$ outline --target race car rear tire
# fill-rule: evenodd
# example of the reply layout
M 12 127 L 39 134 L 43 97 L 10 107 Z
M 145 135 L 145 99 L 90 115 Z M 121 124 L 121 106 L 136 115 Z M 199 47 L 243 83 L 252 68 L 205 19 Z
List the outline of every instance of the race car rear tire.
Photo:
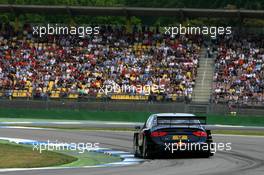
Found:
M 211 156 L 211 152 L 209 151 L 205 151 L 207 152 L 202 152 L 201 155 L 202 158 L 209 158 Z
M 152 153 L 149 146 L 147 142 L 147 138 L 145 137 L 144 137 L 142 149 L 142 158 L 147 159 L 152 158 Z
M 134 156 L 137 157 L 141 157 L 140 154 L 139 148 L 137 140 L 137 136 L 135 134 L 133 141 L 133 148 Z
M 211 143 L 210 142 L 206 144 L 208 144 L 208 150 L 205 150 L 201 152 L 202 159 L 203 158 L 209 158 L 209 157 L 214 155 L 211 151 Z

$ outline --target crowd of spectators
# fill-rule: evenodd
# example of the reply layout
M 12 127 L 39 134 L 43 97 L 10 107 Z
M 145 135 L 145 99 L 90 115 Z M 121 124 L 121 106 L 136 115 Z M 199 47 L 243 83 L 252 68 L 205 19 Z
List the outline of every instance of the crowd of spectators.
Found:
M 176 94 L 184 96 L 189 96 L 192 92 L 195 84 L 195 80 L 199 57 L 199 53 L 202 42 L 202 37 L 198 36 L 187 36 L 181 35 L 174 38 L 163 34 L 157 29 L 145 27 L 133 27 L 132 32 L 126 32 L 126 28 L 122 26 L 100 26 L 100 35 L 90 35 L 83 38 L 73 35 L 46 35 L 42 37 L 32 35 L 32 27 L 28 24 L 24 25 L 23 30 L 15 31 L 13 26 L 9 24 L 0 24 L 0 91 L 9 92 L 10 95 L 13 90 L 26 90 L 34 95 L 48 97 L 52 91 L 59 89 L 66 95 L 72 93 L 85 95 L 96 96 L 105 85 L 154 85 L 164 85 L 165 89 L 164 96 L 169 99 L 172 94 Z M 218 80 L 222 81 L 221 77 L 219 72 Z M 259 55 L 257 57 L 263 58 L 258 50 Z
M 234 35 L 228 37 L 220 38 L 218 41 L 218 54 L 215 63 L 214 85 L 213 100 L 217 103 L 221 102 L 235 104 L 264 104 L 264 40 L 263 36 L 249 36 L 244 37 L 241 35 Z

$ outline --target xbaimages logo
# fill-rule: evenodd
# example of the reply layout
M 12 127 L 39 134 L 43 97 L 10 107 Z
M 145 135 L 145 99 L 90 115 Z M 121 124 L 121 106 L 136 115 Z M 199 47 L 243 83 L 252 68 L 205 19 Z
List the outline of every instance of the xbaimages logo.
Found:
M 52 142 L 49 140 L 46 142 L 37 142 L 33 144 L 33 151 L 38 151 L 41 153 L 44 151 L 63 151 L 61 150 L 70 151 L 78 151 L 78 153 L 84 153 L 85 151 L 89 151 L 88 152 L 92 150 L 100 148 L 99 147 L 99 143 L 85 142 L 87 143 L 78 143 L 70 142 L 72 143 L 61 142 L 57 142 L 59 141 Z
M 42 37 L 46 35 L 77 35 L 82 38 L 88 35 L 98 35 L 100 32 L 100 27 L 98 26 L 93 26 L 95 27 L 89 26 L 65 26 L 57 24 L 53 25 L 48 24 L 46 25 L 38 26 L 34 26 L 32 27 L 33 31 L 33 35 L 38 35 L 36 36 Z
M 164 27 L 165 32 L 163 33 L 169 35 L 172 37 L 173 37 L 176 35 L 186 35 L 184 34 L 193 35 L 208 35 L 212 38 L 216 38 L 218 34 L 219 35 L 231 35 L 232 33 L 232 27 L 228 26 L 227 27 L 219 26 L 220 27 L 212 26 L 192 26 L 186 25 L 188 26 L 184 26 L 181 24 L 178 25 L 180 26 L 172 26 Z
M 220 142 L 218 143 L 204 144 L 196 142 L 188 143 L 183 142 L 180 140 L 179 142 L 171 143 L 164 143 L 165 148 L 163 149 L 166 151 L 168 151 L 173 154 L 174 153 L 178 151 L 212 151 L 210 152 L 215 153 L 218 151 L 231 151 L 232 147 L 231 146 L 232 143 L 222 143 Z
M 112 85 L 105 85 L 101 87 L 100 88 L 99 93 L 107 95 L 113 93 L 119 93 L 138 94 L 150 95 L 152 93 L 150 92 L 156 93 L 160 93 L 165 92 L 165 85 L 154 85 L 156 84 L 150 85 L 121 85 L 116 84 Z

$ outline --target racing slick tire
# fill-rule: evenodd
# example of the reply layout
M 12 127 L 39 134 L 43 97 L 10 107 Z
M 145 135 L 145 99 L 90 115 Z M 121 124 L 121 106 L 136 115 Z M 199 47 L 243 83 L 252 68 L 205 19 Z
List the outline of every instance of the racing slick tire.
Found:
M 142 153 L 142 158 L 147 159 L 149 159 L 153 157 L 152 152 L 150 148 L 148 142 L 147 144 L 147 139 L 145 136 L 143 140 Z
M 134 135 L 133 144 L 133 150 L 134 156 L 139 158 L 140 156 L 141 158 L 139 147 L 138 145 L 137 134 Z

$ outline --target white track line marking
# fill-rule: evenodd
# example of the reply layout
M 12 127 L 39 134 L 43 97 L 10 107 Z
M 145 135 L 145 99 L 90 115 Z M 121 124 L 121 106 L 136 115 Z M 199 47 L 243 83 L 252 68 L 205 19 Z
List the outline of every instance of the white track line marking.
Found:
M 227 134 L 211 134 L 214 136 L 220 136 L 227 137 L 225 136 L 232 137 L 246 137 L 259 138 L 264 138 L 264 136 L 252 135 L 241 135 Z
M 18 126 L 0 126 L 0 128 L 6 129 L 4 128 L 9 129 L 21 129 L 36 130 L 56 130 L 52 128 L 47 128 L 33 127 Z

